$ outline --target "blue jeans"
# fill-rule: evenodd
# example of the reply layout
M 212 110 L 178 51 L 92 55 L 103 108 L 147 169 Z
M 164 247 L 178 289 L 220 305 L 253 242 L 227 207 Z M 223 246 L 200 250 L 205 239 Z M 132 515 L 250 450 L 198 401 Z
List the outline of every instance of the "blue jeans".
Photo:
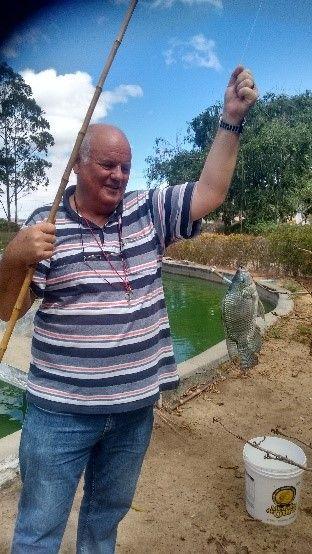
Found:
M 54 554 L 58 553 L 79 480 L 85 469 L 84 494 L 80 509 L 77 538 L 77 554 L 114 554 L 118 524 L 130 508 L 144 457 L 150 440 L 153 423 L 153 407 L 149 406 L 138 410 L 116 414 L 95 415 L 69 414 L 50 412 L 29 404 L 23 428 L 20 449 L 20 465 L 23 484 L 12 547 L 12 554 Z

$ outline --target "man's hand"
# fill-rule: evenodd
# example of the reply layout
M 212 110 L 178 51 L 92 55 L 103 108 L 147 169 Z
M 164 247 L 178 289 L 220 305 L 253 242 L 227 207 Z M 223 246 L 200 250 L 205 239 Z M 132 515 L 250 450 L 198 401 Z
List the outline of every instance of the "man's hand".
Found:
M 240 65 L 233 71 L 226 89 L 224 99 L 224 105 L 222 117 L 228 124 L 239 125 L 249 110 L 255 103 L 258 97 L 258 91 L 251 71 Z
M 55 225 L 44 221 L 29 227 L 27 227 L 18 232 L 17 234 L 7 247 L 4 254 L 4 258 L 10 260 L 12 264 L 20 266 L 31 266 L 38 263 L 40 260 L 48 259 L 52 256 L 55 239 Z
M 14 306 L 29 267 L 34 265 L 43 260 L 48 259 L 52 256 L 55 239 L 55 225 L 44 221 L 20 230 L 7 246 L 0 261 L 0 318 L 5 321 L 9 320 Z M 34 300 L 34 296 L 28 291 L 18 317 L 22 317 L 30 307 Z

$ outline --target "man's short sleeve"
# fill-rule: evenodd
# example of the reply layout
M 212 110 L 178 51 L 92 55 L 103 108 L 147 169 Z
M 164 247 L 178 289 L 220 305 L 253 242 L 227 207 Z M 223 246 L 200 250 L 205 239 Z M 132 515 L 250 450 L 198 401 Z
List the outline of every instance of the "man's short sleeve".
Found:
M 50 268 L 50 259 L 48 260 L 43 260 L 37 264 L 35 272 L 30 286 L 30 290 L 34 293 L 37 298 L 43 298 L 46 285 L 46 281 Z M 38 209 L 27 219 L 22 228 L 31 226 L 42 221 L 46 218 L 46 209 L 45 211 Z
M 200 230 L 201 220 L 195 221 L 191 220 L 190 216 L 191 200 L 197 183 L 189 182 L 184 184 L 172 186 L 162 189 L 157 188 L 150 191 L 150 200 L 152 209 L 154 225 L 156 230 L 157 235 L 163 250 L 173 242 L 183 238 L 191 238 L 199 233 Z

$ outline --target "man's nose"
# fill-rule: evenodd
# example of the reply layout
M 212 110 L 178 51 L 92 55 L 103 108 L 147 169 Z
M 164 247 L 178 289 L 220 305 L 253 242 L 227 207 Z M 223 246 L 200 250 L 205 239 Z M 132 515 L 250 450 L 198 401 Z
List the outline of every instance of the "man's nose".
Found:
M 123 178 L 123 173 L 122 169 L 121 164 L 117 164 L 112 168 L 111 172 L 111 176 L 113 179 L 120 180 Z

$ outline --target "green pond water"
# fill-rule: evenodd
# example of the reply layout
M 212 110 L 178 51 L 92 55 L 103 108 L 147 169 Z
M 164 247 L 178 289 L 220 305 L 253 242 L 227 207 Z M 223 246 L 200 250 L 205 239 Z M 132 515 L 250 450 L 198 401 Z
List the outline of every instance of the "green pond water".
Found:
M 221 303 L 229 285 L 214 283 L 202 279 L 163 273 L 163 281 L 175 356 L 177 363 L 184 361 L 206 350 L 224 339 L 224 332 L 221 317 Z M 273 310 L 273 305 L 265 300 L 263 304 L 266 312 Z
M 0 380 L 0 438 L 14 432 L 21 428 L 25 406 L 24 399 L 24 392 L 16 387 L 7 384 Z
M 224 336 L 223 328 L 221 320 L 221 301 L 227 289 L 227 285 L 212 283 L 205 280 L 178 275 L 169 274 L 163 273 L 163 281 L 166 301 L 175 355 L 177 363 L 184 361 L 202 352 L 208 348 L 223 340 Z
M 200 353 L 224 339 L 224 333 L 221 320 L 221 301 L 227 289 L 227 285 L 212 283 L 205 280 L 164 273 L 163 280 L 175 356 L 178 364 Z M 0 438 L 9 434 L 21 428 L 24 409 L 24 392 L 15 387 L 0 381 Z M 273 307 L 268 303 L 264 302 L 265 310 L 270 311 Z

